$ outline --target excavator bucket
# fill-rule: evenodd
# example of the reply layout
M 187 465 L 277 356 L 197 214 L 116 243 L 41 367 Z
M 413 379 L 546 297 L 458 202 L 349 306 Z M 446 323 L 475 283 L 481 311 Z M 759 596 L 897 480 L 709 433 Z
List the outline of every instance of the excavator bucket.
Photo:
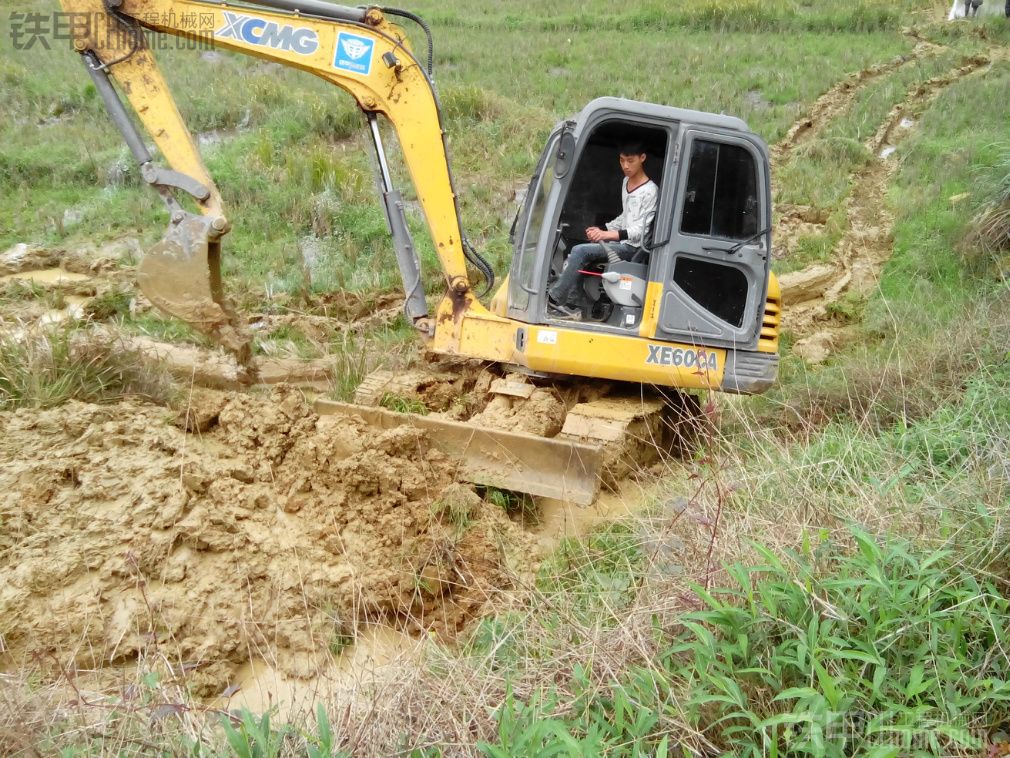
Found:
M 235 355 L 241 364 L 248 365 L 251 355 L 251 341 L 244 325 L 226 303 L 221 282 L 220 263 L 220 234 L 206 217 L 187 214 L 185 218 L 171 225 L 163 238 L 147 252 L 138 267 L 138 285 L 156 307 L 182 320 L 210 337 Z
M 393 412 L 383 408 L 357 405 L 321 399 L 315 402 L 315 411 L 321 415 L 337 415 L 360 418 L 367 424 L 380 429 L 411 427 L 428 440 L 429 444 L 458 461 L 460 478 L 476 484 L 562 500 L 580 505 L 591 505 L 599 493 L 603 460 L 601 449 L 595 445 L 522 433 L 475 427 L 465 423 L 425 416 Z

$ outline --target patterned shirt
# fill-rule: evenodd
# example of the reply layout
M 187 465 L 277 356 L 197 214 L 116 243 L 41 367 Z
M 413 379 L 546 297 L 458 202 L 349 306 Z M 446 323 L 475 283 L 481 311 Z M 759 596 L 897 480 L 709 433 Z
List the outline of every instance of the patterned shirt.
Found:
M 658 186 L 650 179 L 630 192 L 628 190 L 628 179 L 626 176 L 622 183 L 622 214 L 606 224 L 606 228 L 610 231 L 619 231 L 621 235 L 621 241 L 640 248 L 645 233 L 655 216 L 658 198 Z

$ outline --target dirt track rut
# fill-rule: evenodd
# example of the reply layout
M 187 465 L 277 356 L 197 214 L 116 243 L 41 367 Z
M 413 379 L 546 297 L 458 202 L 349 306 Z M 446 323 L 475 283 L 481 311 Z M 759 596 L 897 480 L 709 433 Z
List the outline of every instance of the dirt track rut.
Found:
M 895 105 L 865 146 L 873 158 L 851 176 L 851 189 L 845 203 L 847 227 L 829 262 L 815 264 L 804 269 L 781 276 L 786 327 L 799 338 L 792 349 L 810 362 L 822 362 L 837 346 L 846 325 L 831 318 L 830 306 L 848 292 L 866 296 L 876 285 L 882 268 L 893 252 L 893 217 L 886 203 L 887 188 L 899 165 L 894 154 L 899 144 L 913 131 L 916 117 L 946 88 L 990 65 L 991 55 L 967 58 L 956 68 L 911 87 L 901 102 Z M 856 90 L 851 85 L 835 87 L 815 104 L 814 113 L 839 115 L 852 101 Z M 813 133 L 802 126 L 813 120 L 813 116 L 799 121 L 775 150 L 778 156 L 788 156 L 793 147 Z M 784 235 L 795 235 L 797 228 L 796 209 L 810 213 L 800 206 L 787 206 L 787 212 L 781 216 L 775 232 Z M 858 83 L 891 72 L 905 64 L 906 60 L 867 70 L 873 72 L 873 77 L 855 75 Z M 923 46 L 927 52 L 935 48 Z
M 815 137 L 828 125 L 851 105 L 856 95 L 869 83 L 894 72 L 927 56 L 938 53 L 942 48 L 930 42 L 920 39 L 911 53 L 896 58 L 889 62 L 878 64 L 848 76 L 820 96 L 815 102 L 808 114 L 793 124 L 785 136 L 771 150 L 773 163 L 781 164 L 789 159 L 794 149 L 799 145 Z

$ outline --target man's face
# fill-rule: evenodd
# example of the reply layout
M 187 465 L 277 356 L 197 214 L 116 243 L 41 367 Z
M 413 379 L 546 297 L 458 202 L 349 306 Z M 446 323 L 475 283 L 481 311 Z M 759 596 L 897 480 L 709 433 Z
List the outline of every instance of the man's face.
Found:
M 623 172 L 626 177 L 634 176 L 640 172 L 646 159 L 646 153 L 626 155 L 622 153 L 619 157 L 620 165 Z

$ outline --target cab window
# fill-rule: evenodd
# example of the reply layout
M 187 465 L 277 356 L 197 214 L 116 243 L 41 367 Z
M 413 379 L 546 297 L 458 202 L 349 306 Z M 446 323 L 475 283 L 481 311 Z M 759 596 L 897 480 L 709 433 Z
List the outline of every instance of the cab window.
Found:
M 754 236 L 759 230 L 759 208 L 757 166 L 751 153 L 741 146 L 705 140 L 693 140 L 681 227 L 682 234 L 736 240 L 743 240 Z

